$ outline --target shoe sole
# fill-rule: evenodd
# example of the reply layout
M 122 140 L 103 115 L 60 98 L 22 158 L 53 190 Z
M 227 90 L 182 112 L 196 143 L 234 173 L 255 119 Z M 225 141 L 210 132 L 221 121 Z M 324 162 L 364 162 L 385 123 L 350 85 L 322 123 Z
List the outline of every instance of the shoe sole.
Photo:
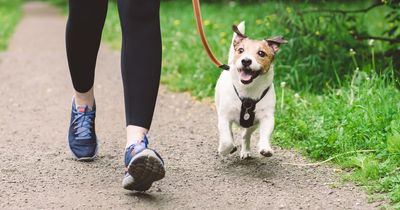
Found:
M 158 157 L 154 151 L 149 149 L 145 149 L 144 151 L 140 152 L 137 156 L 133 158 L 128 166 L 128 172 L 130 176 L 124 178 L 123 183 L 123 187 L 128 190 L 143 191 L 148 190 L 151 186 L 153 182 L 160 180 L 165 177 L 165 169 L 162 160 Z

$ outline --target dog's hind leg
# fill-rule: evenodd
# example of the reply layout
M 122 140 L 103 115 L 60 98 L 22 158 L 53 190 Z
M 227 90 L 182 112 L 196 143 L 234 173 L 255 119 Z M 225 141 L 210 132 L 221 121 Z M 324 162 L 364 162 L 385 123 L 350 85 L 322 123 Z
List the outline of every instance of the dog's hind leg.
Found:
M 264 156 L 267 157 L 271 157 L 273 154 L 273 150 L 271 147 L 270 142 L 270 138 L 274 128 L 274 116 L 270 116 L 266 118 L 261 120 L 260 123 L 260 140 L 258 144 L 259 153 Z
M 234 153 L 237 149 L 233 142 L 232 127 L 232 122 L 230 122 L 224 119 L 220 119 L 218 123 L 219 135 L 220 135 L 218 152 L 219 152 L 220 155 L 227 155 L 231 153 Z
M 246 159 L 251 158 L 250 140 L 251 138 L 252 133 L 256 130 L 257 126 L 253 126 L 249 128 L 247 128 L 243 131 L 242 138 L 242 143 L 240 155 L 241 159 Z

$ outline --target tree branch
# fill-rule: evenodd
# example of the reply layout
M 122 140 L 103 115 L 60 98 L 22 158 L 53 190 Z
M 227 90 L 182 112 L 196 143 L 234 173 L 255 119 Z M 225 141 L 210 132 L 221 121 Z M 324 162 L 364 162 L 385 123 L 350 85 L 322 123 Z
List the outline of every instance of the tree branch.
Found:
M 307 10 L 306 10 L 301 13 L 316 13 L 320 12 L 337 13 L 345 14 L 352 13 L 363 13 L 367 12 L 372 9 L 376 7 L 384 5 L 385 4 L 381 1 L 377 1 L 368 7 L 361 9 L 352 10 L 348 10 L 330 9 L 325 9 Z

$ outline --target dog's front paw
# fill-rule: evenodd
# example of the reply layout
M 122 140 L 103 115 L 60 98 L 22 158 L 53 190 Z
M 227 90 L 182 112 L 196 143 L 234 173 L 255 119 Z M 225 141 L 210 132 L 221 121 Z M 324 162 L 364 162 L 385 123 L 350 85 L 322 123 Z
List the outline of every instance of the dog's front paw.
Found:
M 230 143 L 228 144 L 220 143 L 218 150 L 218 151 L 220 155 L 225 156 L 229 154 L 231 154 L 237 151 L 237 147 L 234 144 Z
M 240 157 L 242 160 L 247 159 L 251 159 L 251 152 L 249 151 L 244 151 L 242 150 L 240 154 Z
M 262 156 L 266 157 L 270 157 L 273 156 L 274 151 L 270 148 L 266 148 L 268 149 L 260 149 L 259 152 Z

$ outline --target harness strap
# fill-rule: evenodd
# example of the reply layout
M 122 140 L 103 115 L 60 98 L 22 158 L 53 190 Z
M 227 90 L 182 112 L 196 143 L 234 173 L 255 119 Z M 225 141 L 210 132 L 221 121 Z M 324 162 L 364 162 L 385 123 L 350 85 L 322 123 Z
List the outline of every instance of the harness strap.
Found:
M 268 86 L 263 92 L 261 96 L 261 97 L 256 100 L 253 100 L 255 99 L 245 97 L 245 98 L 240 97 L 240 96 L 235 86 L 233 84 L 233 87 L 235 91 L 236 94 L 241 101 L 242 103 L 241 107 L 240 118 L 239 122 L 242 127 L 247 128 L 248 128 L 254 125 L 255 115 L 256 104 L 261 100 L 264 98 L 264 97 L 268 92 L 271 86 Z
M 229 66 L 220 62 L 215 56 L 212 51 L 207 41 L 203 26 L 202 19 L 201 11 L 200 6 L 200 0 L 192 0 L 193 8 L 196 21 L 197 28 L 200 36 L 201 41 L 208 55 L 211 60 L 217 67 L 222 69 L 225 70 L 229 70 Z
M 271 86 L 268 86 L 263 92 L 260 98 L 256 100 L 249 98 L 244 98 L 240 97 L 240 96 L 235 86 L 233 85 L 235 92 L 238 97 L 242 102 L 247 99 L 248 101 L 249 99 L 255 102 L 256 103 L 257 103 L 265 97 L 265 96 L 268 92 Z

